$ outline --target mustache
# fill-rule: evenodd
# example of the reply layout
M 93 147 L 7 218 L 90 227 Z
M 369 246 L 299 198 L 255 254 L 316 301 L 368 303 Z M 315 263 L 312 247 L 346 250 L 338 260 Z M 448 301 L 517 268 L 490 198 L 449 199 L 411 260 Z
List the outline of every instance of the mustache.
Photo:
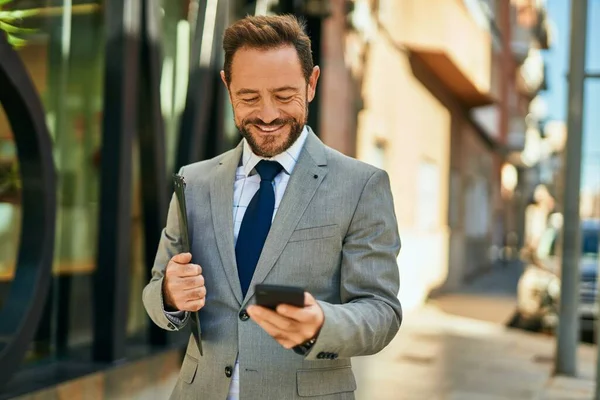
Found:
M 254 119 L 248 119 L 243 121 L 243 126 L 252 125 L 259 125 L 268 127 L 277 126 L 288 124 L 293 124 L 297 122 L 294 119 L 290 118 L 282 119 L 284 118 L 278 118 L 274 120 L 269 123 L 265 123 L 265 122 L 257 118 L 252 118 Z

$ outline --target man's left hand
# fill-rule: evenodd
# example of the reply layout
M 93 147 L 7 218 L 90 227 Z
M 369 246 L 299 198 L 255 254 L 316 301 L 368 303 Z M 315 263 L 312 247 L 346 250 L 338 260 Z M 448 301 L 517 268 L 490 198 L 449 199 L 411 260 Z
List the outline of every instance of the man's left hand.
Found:
M 286 349 L 291 349 L 296 346 L 304 343 L 317 336 L 324 322 L 324 315 L 323 311 L 312 295 L 305 291 L 305 306 L 301 308 L 283 304 L 278 306 L 276 311 L 256 305 L 252 305 L 248 307 L 247 312 L 253 320 Z

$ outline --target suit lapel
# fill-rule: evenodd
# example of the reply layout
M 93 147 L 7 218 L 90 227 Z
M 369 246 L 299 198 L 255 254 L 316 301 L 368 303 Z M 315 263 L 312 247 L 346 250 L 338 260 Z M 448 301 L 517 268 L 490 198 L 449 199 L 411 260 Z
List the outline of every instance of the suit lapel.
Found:
M 327 173 L 325 147 L 311 130 L 288 183 L 286 190 L 268 235 L 243 305 L 254 295 L 254 285 L 262 282 L 266 277 L 277 261 L 304 212 Z
M 242 150 L 241 144 L 224 156 L 217 168 L 211 183 L 210 191 L 213 222 L 215 235 L 219 252 L 226 275 L 233 292 L 240 305 L 242 301 L 242 293 L 237 270 L 235 255 L 233 229 L 234 224 L 233 219 L 233 195 L 235 172 L 241 158 Z

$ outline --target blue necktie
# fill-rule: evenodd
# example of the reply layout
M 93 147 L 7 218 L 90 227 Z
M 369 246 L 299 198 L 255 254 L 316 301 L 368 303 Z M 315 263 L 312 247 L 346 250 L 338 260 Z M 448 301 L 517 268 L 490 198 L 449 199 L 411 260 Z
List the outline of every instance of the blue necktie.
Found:
M 261 160 L 255 168 L 261 178 L 260 187 L 250 202 L 244 215 L 238 235 L 235 251 L 239 277 L 243 296 L 245 297 L 263 248 L 266 239 L 270 229 L 275 205 L 275 195 L 272 182 L 276 175 L 282 170 L 282 166 L 278 162 Z

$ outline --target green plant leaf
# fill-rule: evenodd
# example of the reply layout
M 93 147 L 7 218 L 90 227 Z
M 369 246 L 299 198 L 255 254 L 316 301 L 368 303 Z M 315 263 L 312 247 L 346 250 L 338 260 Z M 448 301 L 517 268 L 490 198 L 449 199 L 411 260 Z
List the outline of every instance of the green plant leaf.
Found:
M 12 2 L 14 0 L 0 0 L 0 6 L 2 6 Z
M 18 34 L 22 34 L 35 33 L 35 29 L 26 28 L 22 28 L 11 25 L 0 20 L 0 30 L 4 30 L 8 33 Z
M 11 22 L 17 20 L 18 18 L 13 15 L 13 11 L 1 11 L 0 9 L 0 21 L 7 22 Z
M 38 15 L 41 13 L 42 9 L 38 8 L 33 8 L 35 9 L 16 10 L 4 11 L 0 11 L 0 20 L 8 21 L 12 21 Z
M 18 48 L 23 47 L 26 43 L 26 41 L 12 35 L 8 35 L 7 39 L 10 45 L 11 44 L 13 47 Z

